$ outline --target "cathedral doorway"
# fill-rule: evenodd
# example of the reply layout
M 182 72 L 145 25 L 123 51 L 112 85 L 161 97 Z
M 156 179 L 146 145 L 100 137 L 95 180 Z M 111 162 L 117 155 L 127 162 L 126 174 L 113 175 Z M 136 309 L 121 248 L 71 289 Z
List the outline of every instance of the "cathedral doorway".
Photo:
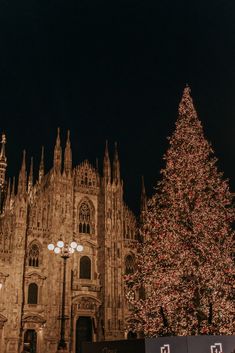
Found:
M 77 321 L 76 324 L 76 353 L 82 353 L 81 348 L 82 341 L 83 342 L 92 342 L 92 321 L 91 317 L 81 316 L 80 316 Z
M 24 333 L 24 344 L 23 353 L 36 353 L 37 351 L 37 334 L 35 330 L 29 329 Z

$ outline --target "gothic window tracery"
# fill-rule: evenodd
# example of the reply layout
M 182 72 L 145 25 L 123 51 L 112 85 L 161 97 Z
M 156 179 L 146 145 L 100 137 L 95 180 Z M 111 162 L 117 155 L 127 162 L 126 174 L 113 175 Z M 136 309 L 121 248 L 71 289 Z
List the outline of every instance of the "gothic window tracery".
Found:
M 39 267 L 40 261 L 39 259 L 40 255 L 40 251 L 38 245 L 36 243 L 32 243 L 30 247 L 28 253 L 28 266 L 37 267 Z
M 125 274 L 133 274 L 134 272 L 134 259 L 132 255 L 127 255 L 125 261 Z
M 83 233 L 90 234 L 91 232 L 91 211 L 89 206 L 87 202 L 83 202 L 80 207 L 79 210 L 79 233 Z
M 89 257 L 87 256 L 82 256 L 80 260 L 80 279 L 91 279 L 91 261 Z
M 92 167 L 88 161 L 84 161 L 82 164 L 77 167 L 76 172 L 76 182 L 75 182 L 77 186 L 88 187 L 96 187 L 98 182 L 96 170 Z

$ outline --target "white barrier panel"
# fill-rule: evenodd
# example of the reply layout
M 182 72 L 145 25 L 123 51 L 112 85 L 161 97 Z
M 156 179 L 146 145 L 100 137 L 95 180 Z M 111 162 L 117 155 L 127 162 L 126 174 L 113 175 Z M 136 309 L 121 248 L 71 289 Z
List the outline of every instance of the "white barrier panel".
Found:
M 148 353 L 188 353 L 187 346 L 187 338 L 185 337 L 158 337 L 160 338 L 149 339 L 145 339 L 145 348 L 146 346 L 145 352 Z
M 145 346 L 146 348 L 145 353 L 235 353 L 235 336 L 206 336 L 197 336 L 175 337 L 161 337 L 153 339 L 145 339 Z
M 204 353 L 231 353 L 235 352 L 235 336 L 189 336 L 187 339 L 189 348 L 188 353 L 199 353 L 197 352 Z

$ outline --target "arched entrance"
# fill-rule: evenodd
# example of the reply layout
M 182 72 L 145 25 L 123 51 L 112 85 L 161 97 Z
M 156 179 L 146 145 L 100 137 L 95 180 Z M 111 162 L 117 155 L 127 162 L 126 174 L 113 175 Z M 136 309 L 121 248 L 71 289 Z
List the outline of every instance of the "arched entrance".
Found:
M 36 353 L 37 351 L 37 335 L 36 331 L 32 329 L 28 329 L 24 334 L 24 346 L 23 351 L 28 353 Z
M 81 346 L 82 342 L 86 341 L 87 342 L 92 342 L 92 321 L 91 317 L 81 316 L 80 316 L 77 321 L 76 324 L 76 353 L 82 353 L 81 350 Z

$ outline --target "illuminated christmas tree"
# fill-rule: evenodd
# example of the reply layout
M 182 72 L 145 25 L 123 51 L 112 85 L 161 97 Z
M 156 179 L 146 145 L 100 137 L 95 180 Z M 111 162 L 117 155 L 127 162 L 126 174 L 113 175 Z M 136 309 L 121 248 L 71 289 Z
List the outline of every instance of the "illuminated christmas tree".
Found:
M 197 116 L 190 94 L 190 89 L 186 86 L 179 107 L 179 112 L 175 131 L 169 141 L 170 146 L 164 158 L 166 162 L 165 168 L 161 171 L 162 179 L 157 185 L 155 194 L 149 202 L 141 231 L 142 241 L 138 246 L 136 258 L 136 272 L 126 276 L 126 289 L 127 298 L 132 307 L 131 329 L 147 336 L 178 335 L 217 334 L 234 334 L 234 294 L 231 289 L 234 284 L 234 267 L 232 256 L 234 233 L 231 226 L 234 219 L 234 210 L 232 206 L 232 196 L 229 190 L 228 183 L 217 170 L 216 163 L 212 148 L 204 137 L 202 126 Z

